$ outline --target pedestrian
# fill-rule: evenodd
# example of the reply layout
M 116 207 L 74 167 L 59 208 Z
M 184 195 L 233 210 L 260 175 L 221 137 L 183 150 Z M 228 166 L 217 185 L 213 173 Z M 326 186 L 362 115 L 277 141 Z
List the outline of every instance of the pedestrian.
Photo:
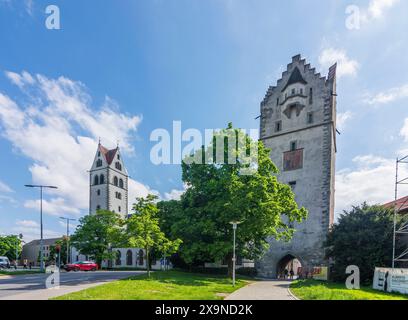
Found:
M 292 268 L 290 271 L 290 280 L 294 280 L 294 272 Z
M 23 266 L 24 269 L 27 269 L 27 259 L 24 259 Z
M 29 264 L 29 268 L 31 271 L 32 267 L 32 262 L 30 260 Z

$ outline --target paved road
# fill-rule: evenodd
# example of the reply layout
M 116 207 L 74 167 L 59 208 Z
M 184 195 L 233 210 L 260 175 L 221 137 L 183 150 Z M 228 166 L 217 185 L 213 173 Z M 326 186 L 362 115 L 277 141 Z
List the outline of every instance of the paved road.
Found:
M 44 300 L 64 294 L 81 290 L 97 285 L 116 280 L 127 278 L 131 276 L 144 274 L 144 271 L 98 271 L 94 272 L 72 272 L 68 273 L 64 272 L 60 273 L 60 289 L 47 289 L 45 283 L 49 274 L 41 274 L 21 275 L 0 277 L 0 300 Z
M 290 294 L 289 290 L 290 282 L 286 281 L 260 281 L 251 284 L 236 291 L 227 297 L 226 300 L 297 300 Z

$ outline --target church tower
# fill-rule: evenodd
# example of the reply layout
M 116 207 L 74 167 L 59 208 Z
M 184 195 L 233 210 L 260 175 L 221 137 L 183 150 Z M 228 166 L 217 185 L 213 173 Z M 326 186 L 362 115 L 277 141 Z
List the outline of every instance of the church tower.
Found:
M 118 147 L 114 149 L 110 150 L 104 147 L 99 143 L 92 167 L 90 171 L 90 214 L 95 214 L 99 210 L 108 210 L 119 214 L 126 218 L 128 214 L 128 174 L 124 164 Z
M 322 246 L 330 227 L 334 220 L 335 167 L 336 145 L 336 65 L 331 67 L 327 78 L 321 76 L 297 54 L 292 60 L 276 85 L 269 88 L 261 106 L 260 131 L 260 138 L 267 148 L 271 149 L 271 158 L 278 168 L 280 172 L 278 176 L 279 181 L 290 185 L 295 194 L 298 205 L 306 208 L 309 213 L 308 219 L 302 223 L 293 225 L 296 230 L 291 243 L 285 243 L 270 239 L 270 250 L 261 261 L 257 262 L 257 267 L 260 274 L 266 276 L 275 277 L 286 268 L 295 268 L 300 264 L 303 270 L 309 270 L 316 266 L 327 265 L 324 256 L 324 250 Z

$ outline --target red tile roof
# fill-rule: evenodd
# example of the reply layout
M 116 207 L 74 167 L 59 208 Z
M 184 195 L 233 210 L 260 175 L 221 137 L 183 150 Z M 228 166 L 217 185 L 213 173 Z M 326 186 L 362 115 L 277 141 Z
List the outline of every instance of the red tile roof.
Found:
M 100 144 L 99 147 L 99 149 L 104 156 L 106 160 L 109 165 L 111 164 L 118 150 L 118 148 L 117 148 L 110 150 L 109 150 Z
M 384 207 L 393 209 L 396 205 L 396 207 L 398 210 L 398 212 L 403 213 L 408 212 L 408 196 L 407 196 L 391 202 L 384 204 Z

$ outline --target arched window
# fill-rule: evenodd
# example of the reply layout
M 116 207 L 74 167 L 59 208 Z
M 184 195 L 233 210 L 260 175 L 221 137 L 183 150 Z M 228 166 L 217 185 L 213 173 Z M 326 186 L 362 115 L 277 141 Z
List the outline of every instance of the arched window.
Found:
M 120 162 L 115 162 L 115 168 L 118 170 L 122 170 L 122 166 L 121 166 Z
M 124 188 L 124 184 L 123 179 L 120 179 L 119 182 L 119 187 L 123 189 Z
M 102 165 L 102 160 L 100 159 L 98 159 L 96 165 L 96 167 L 101 167 Z
M 114 185 L 117 186 L 118 186 L 118 179 L 115 175 L 114 180 Z
M 138 253 L 138 263 L 141 267 L 144 263 L 144 253 L 142 249 L 140 249 Z
M 128 250 L 126 254 L 126 263 L 128 266 L 132 266 L 133 262 L 133 258 L 132 251 L 130 250 Z
M 98 185 L 99 183 L 99 179 L 98 175 L 95 175 L 94 178 L 94 185 Z
M 121 253 L 118 249 L 116 256 L 116 259 L 115 264 L 118 266 L 122 265 L 121 264 Z
M 100 177 L 99 181 L 100 179 L 99 183 L 100 181 L 100 184 L 104 184 L 104 180 L 105 178 L 103 174 L 101 174 Z

